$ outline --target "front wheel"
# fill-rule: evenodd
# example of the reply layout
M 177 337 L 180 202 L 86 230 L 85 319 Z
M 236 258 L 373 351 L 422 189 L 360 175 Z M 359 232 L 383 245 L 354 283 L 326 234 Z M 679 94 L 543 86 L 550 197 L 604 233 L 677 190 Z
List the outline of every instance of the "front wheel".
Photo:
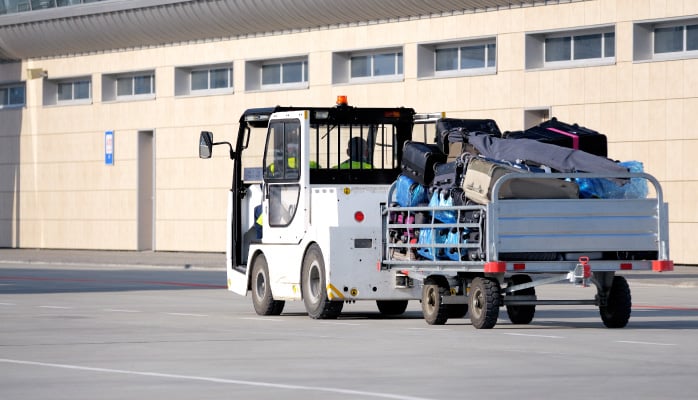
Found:
M 499 283 L 495 280 L 483 277 L 478 277 L 472 280 L 470 287 L 469 305 L 470 313 L 470 318 L 473 326 L 478 329 L 489 329 L 495 326 L 498 318 L 501 296 Z
M 304 304 L 309 316 L 314 319 L 335 319 L 340 315 L 343 305 L 343 301 L 330 301 L 327 295 L 326 273 L 323 256 L 320 249 L 317 245 L 313 244 L 308 249 L 304 258 L 301 273 L 302 280 L 301 285 L 301 291 Z
M 606 305 L 599 307 L 601 317 L 605 326 L 609 328 L 622 328 L 626 326 L 630 317 L 632 304 L 630 288 L 625 278 L 621 276 L 614 276 L 610 290 L 608 294 Z
M 269 277 L 268 267 L 265 255 L 261 254 L 256 256 L 253 265 L 251 279 L 251 286 L 253 306 L 257 314 L 266 316 L 273 315 L 280 315 L 283 310 L 285 303 L 284 301 L 274 300 L 272 294 Z

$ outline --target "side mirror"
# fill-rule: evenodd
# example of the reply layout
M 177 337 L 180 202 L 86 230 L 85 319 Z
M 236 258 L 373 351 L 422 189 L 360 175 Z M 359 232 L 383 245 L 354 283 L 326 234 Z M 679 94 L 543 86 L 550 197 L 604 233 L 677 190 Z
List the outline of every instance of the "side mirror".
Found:
M 211 158 L 212 154 L 213 136 L 212 132 L 207 131 L 203 131 L 200 133 L 199 148 L 199 158 L 206 159 Z

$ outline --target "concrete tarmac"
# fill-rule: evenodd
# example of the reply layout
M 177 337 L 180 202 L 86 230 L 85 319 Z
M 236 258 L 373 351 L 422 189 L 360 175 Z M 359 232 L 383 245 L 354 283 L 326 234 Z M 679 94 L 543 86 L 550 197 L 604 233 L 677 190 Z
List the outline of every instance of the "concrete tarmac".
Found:
M 37 264 L 58 266 L 65 265 L 78 265 L 100 267 L 138 267 L 200 268 L 225 270 L 226 262 L 224 253 L 206 252 L 175 252 L 153 251 L 121 251 L 97 250 L 29 249 L 0 248 L 0 264 L 5 263 Z M 687 287 L 698 287 L 698 266 L 676 265 L 674 272 L 659 273 L 648 271 L 625 271 L 618 273 L 628 277 L 632 285 L 638 284 Z M 590 263 L 593 271 L 593 259 Z

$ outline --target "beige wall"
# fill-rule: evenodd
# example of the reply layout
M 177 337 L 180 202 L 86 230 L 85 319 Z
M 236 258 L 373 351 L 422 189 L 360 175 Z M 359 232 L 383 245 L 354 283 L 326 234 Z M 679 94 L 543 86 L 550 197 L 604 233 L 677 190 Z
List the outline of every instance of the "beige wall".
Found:
M 546 107 L 559 119 L 588 126 L 608 134 L 610 158 L 643 160 L 646 170 L 661 179 L 670 208 L 672 258 L 681 263 L 698 264 L 698 255 L 689 232 L 698 230 L 698 171 L 694 159 L 698 151 L 698 136 L 693 123 L 698 112 L 698 59 L 652 62 L 633 62 L 633 22 L 698 15 L 698 1 L 635 0 L 600 0 L 593 1 L 331 29 L 72 57 L 26 61 L 21 67 L 47 69 L 50 79 L 91 75 L 93 88 L 91 105 L 42 106 L 42 79 L 27 80 L 27 107 L 20 112 L 21 132 L 6 127 L 18 119 L 16 111 L 0 111 L 0 178 L 0 245 L 44 248 L 135 249 L 137 245 L 137 131 L 154 130 L 156 149 L 156 210 L 155 241 L 157 250 L 225 251 L 225 201 L 232 173 L 226 151 L 217 148 L 214 159 L 204 163 L 196 157 L 199 130 L 214 130 L 217 140 L 232 140 L 239 114 L 246 108 L 276 105 L 329 105 L 338 94 L 348 94 L 351 104 L 359 106 L 408 106 L 420 111 L 444 111 L 450 116 L 494 118 L 503 130 L 523 129 L 524 109 Z M 614 65 L 546 70 L 525 70 L 525 33 L 572 28 L 615 24 L 616 58 Z M 497 74 L 473 77 L 417 79 L 417 44 L 494 35 L 498 42 Z M 404 82 L 332 85 L 332 52 L 385 47 L 402 45 L 404 53 Z M 308 55 L 310 75 L 308 90 L 244 92 L 246 60 Z M 235 94 L 229 95 L 174 97 L 174 71 L 175 67 L 233 61 Z M 101 74 L 155 69 L 157 99 L 131 102 L 101 102 Z M 115 130 L 115 166 L 103 165 L 104 130 Z M 15 153 L 19 154 L 19 180 L 16 173 Z M 19 181 L 19 196 L 11 189 Z

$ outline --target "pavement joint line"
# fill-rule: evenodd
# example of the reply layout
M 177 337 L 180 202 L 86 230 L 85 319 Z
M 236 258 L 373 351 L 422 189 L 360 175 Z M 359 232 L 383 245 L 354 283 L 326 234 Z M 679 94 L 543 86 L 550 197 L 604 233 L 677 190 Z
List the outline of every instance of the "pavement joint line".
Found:
M 221 384 L 230 384 L 235 385 L 261 387 L 270 389 L 302 390 L 304 391 L 317 392 L 378 398 L 398 400 L 430 400 L 426 398 L 390 393 L 386 393 L 318 386 L 312 386 L 256 381 L 199 376 L 175 374 L 106 368 L 92 367 L 75 365 L 0 358 L 0 363 L 65 369 L 92 372 L 120 374 L 158 378 L 184 380 L 189 380 Z

